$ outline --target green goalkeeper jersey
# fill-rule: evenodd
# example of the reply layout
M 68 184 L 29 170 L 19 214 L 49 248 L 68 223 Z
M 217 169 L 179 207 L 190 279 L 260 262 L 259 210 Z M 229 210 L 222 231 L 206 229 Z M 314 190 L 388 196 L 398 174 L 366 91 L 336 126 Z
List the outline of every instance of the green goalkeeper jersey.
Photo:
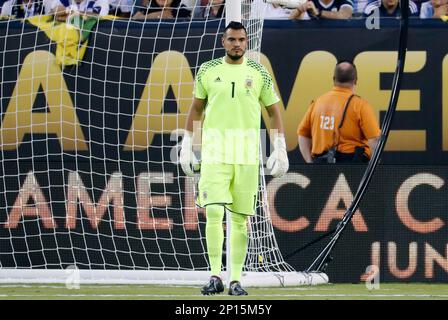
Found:
M 230 164 L 257 165 L 259 161 L 259 152 L 261 109 L 261 105 L 268 107 L 280 101 L 274 89 L 272 78 L 263 65 L 245 57 L 242 64 L 228 64 L 223 57 L 203 63 L 200 68 L 196 78 L 195 91 L 195 98 L 207 100 L 202 131 L 202 149 L 201 153 L 202 163 L 211 164 L 225 163 Z

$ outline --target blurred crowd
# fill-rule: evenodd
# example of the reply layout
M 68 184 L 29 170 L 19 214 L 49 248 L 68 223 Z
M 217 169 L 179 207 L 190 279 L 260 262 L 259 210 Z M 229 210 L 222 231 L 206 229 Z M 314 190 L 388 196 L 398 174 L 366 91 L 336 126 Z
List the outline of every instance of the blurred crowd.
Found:
M 26 18 L 37 15 L 54 15 L 56 21 L 65 21 L 69 15 L 76 13 L 86 16 L 102 16 L 111 15 L 125 19 L 147 20 L 152 19 L 174 19 L 178 18 L 211 19 L 223 17 L 225 13 L 224 6 L 225 0 L 0 0 L 1 12 L 2 17 Z M 244 0 L 253 9 L 249 14 L 253 17 L 259 16 L 262 10 L 265 19 L 283 19 L 302 20 L 325 19 L 350 19 L 375 15 L 379 17 L 400 17 L 401 11 L 398 0 L 318 0 L 288 1 L 287 6 L 282 5 L 285 1 L 248 0 Z M 438 18 L 448 15 L 448 0 L 409 0 L 409 16 L 419 18 Z

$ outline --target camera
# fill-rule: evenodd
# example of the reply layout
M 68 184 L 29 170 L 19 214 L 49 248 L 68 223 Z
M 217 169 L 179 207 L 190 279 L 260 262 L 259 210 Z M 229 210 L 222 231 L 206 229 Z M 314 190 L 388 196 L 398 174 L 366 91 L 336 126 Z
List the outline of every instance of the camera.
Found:
M 314 163 L 319 163 L 323 164 L 325 163 L 329 163 L 333 164 L 336 163 L 336 147 L 332 147 L 326 152 L 322 155 L 317 157 L 314 159 Z
M 328 164 L 329 163 L 336 163 L 336 157 L 335 159 L 336 153 L 336 149 L 337 148 L 333 147 L 328 150 L 328 152 L 322 157 L 326 158 Z
M 319 157 L 321 159 L 325 159 L 327 160 L 323 162 L 332 163 L 336 163 L 336 149 L 337 148 L 333 147 L 329 149 L 324 155 Z

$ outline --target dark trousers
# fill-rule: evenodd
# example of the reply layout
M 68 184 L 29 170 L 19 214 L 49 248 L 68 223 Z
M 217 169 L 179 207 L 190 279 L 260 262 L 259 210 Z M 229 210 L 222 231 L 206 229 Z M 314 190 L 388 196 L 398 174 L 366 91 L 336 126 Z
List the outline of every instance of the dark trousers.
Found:
M 369 158 L 364 153 L 364 148 L 357 148 L 355 152 L 353 153 L 345 153 L 337 152 L 336 150 L 335 155 L 336 163 L 365 163 L 369 162 Z M 313 159 L 313 163 L 322 164 L 324 164 L 329 163 L 326 156 L 327 153 L 323 153 Z

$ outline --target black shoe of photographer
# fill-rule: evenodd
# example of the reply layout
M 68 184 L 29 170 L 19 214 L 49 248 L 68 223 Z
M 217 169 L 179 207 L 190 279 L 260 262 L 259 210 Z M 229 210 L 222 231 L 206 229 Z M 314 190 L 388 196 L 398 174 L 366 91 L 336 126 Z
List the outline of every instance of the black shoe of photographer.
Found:
M 202 287 L 201 292 L 204 295 L 210 295 L 219 294 L 223 292 L 224 290 L 224 286 L 222 281 L 219 277 L 215 276 L 212 276 L 209 281 L 209 283 Z
M 241 287 L 241 285 L 239 281 L 238 281 L 232 281 L 230 284 L 228 293 L 229 295 L 238 296 L 244 296 L 249 294 Z

